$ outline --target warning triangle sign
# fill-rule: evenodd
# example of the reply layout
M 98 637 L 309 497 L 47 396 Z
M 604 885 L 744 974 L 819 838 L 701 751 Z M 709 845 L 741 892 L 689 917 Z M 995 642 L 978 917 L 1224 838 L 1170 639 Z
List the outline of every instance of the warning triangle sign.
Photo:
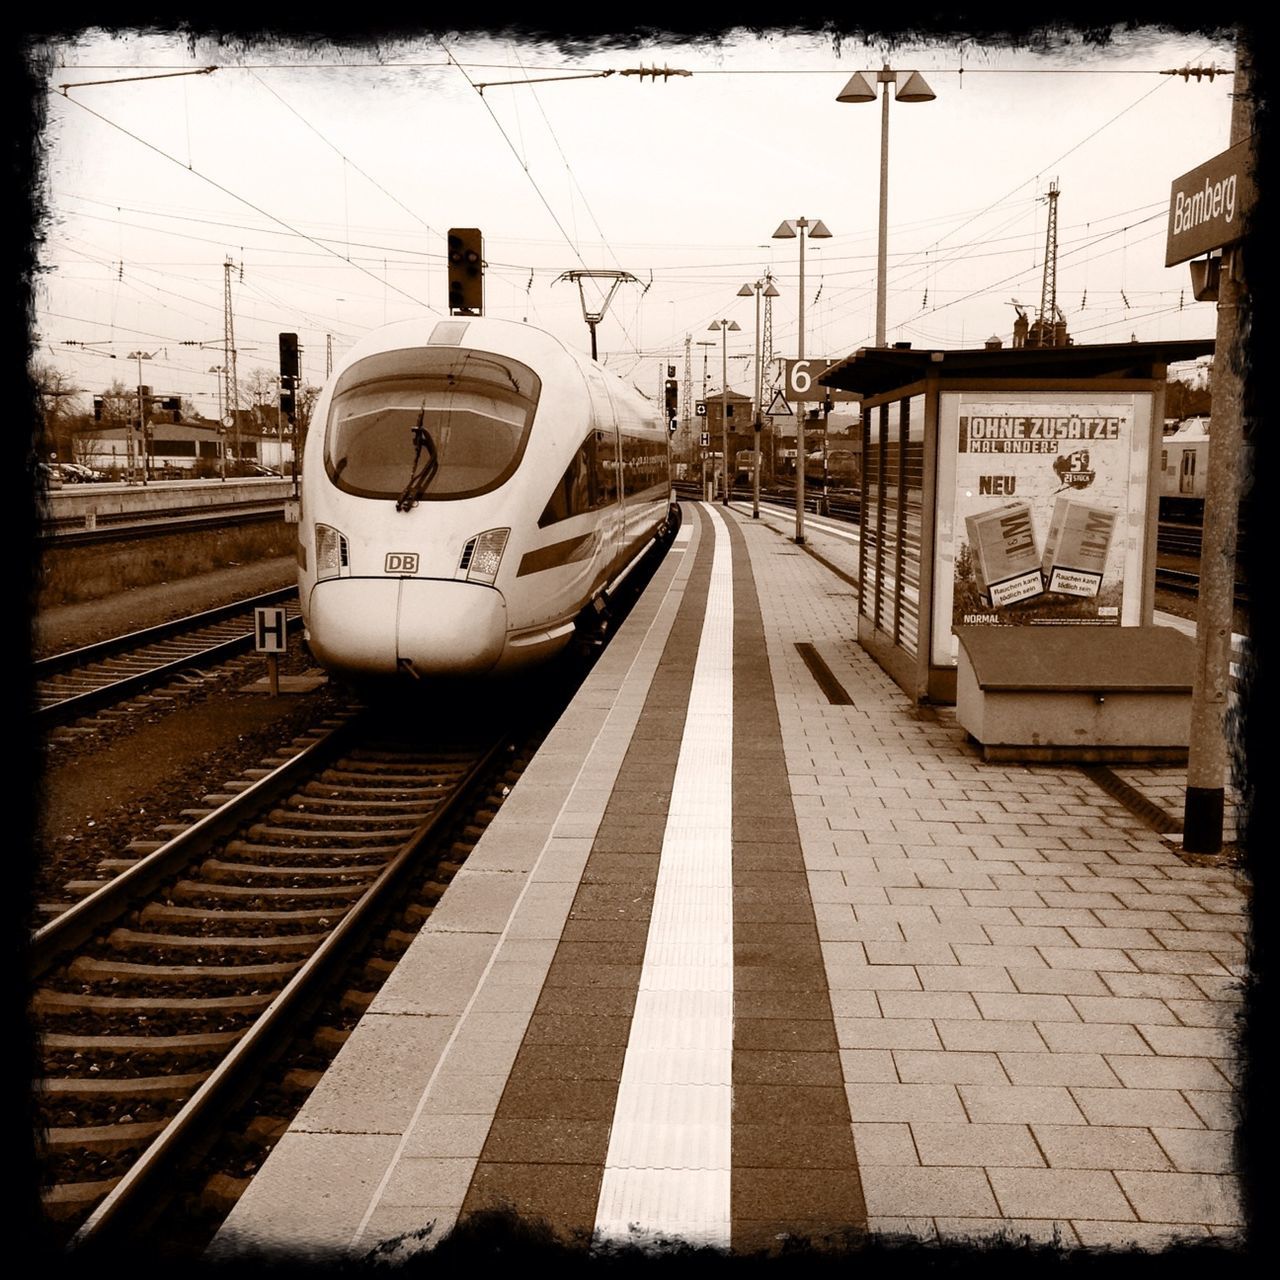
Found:
M 766 411 L 766 416 L 779 416 L 792 415 L 793 411 L 784 398 L 782 393 L 779 389 L 774 394 L 773 398 Z

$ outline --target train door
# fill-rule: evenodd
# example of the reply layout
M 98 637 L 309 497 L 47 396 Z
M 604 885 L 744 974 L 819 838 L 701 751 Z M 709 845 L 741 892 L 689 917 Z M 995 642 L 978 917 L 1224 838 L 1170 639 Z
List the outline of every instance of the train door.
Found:
M 1181 495 L 1194 495 L 1195 491 L 1196 456 L 1197 451 L 1193 449 L 1183 449 L 1180 473 L 1179 491 Z

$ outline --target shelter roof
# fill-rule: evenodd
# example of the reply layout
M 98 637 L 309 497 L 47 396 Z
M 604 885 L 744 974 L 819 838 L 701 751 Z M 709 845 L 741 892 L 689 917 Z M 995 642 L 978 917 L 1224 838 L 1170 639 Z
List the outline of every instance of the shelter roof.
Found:
M 994 381 L 1021 378 L 1071 377 L 1075 378 L 1130 377 L 1145 378 L 1155 376 L 1156 367 L 1194 359 L 1214 351 L 1215 340 L 1204 339 L 1106 344 L 1075 344 L 1058 347 L 985 348 L 952 350 L 908 347 L 861 348 L 831 366 L 818 378 L 819 384 L 874 397 L 921 380 L 930 370 L 946 378 L 990 378 Z

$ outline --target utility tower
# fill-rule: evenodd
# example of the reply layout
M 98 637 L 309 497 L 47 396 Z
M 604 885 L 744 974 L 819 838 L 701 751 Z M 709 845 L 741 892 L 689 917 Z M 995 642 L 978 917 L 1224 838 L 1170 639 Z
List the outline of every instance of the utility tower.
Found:
M 682 413 L 681 424 L 682 445 L 681 453 L 691 458 L 693 454 L 692 420 L 693 416 L 691 335 L 687 333 L 684 342 L 684 367 L 681 394 Z
M 233 430 L 233 445 L 236 458 L 240 457 L 239 416 L 239 404 L 231 290 L 231 274 L 235 264 L 228 257 L 224 262 L 224 359 L 223 363 L 224 393 L 223 399 L 227 416 L 232 418 L 231 426 Z M 243 270 L 241 265 L 240 274 L 242 280 Z
M 709 353 L 707 349 L 715 345 L 712 341 L 700 341 L 696 344 L 704 348 L 704 364 L 702 382 L 702 393 L 701 398 L 704 402 L 707 398 L 709 383 Z
M 327 380 L 332 371 L 333 356 L 332 349 L 332 334 L 326 334 L 326 357 L 325 374 Z
M 1056 302 L 1057 210 L 1059 189 L 1055 178 L 1050 184 L 1047 199 L 1049 208 L 1041 299 L 1039 313 L 1029 332 L 1026 345 L 1030 347 L 1052 347 L 1069 345 L 1065 318 Z
M 766 288 L 772 281 L 772 272 L 766 269 L 765 273 L 764 310 L 761 346 L 761 377 L 762 399 L 764 399 L 766 386 L 770 393 L 776 390 L 776 372 L 774 368 L 772 310 L 773 297 Z M 765 439 L 766 460 L 762 468 L 765 477 L 772 483 L 776 460 L 776 442 L 774 434 L 774 419 L 770 416 L 764 416 L 762 420 Z M 772 403 L 771 393 L 767 402 Z

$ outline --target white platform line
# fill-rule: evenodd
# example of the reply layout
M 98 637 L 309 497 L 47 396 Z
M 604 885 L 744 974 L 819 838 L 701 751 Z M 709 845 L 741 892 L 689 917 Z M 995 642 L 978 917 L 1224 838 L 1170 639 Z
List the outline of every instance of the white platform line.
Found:
M 600 1240 L 645 1242 L 664 1237 L 727 1248 L 730 1242 L 731 1080 L 733 1023 L 732 818 L 733 586 L 729 534 L 723 518 L 707 505 L 715 537 L 710 585 L 664 837 L 638 996 L 621 1077 L 595 1224 Z M 687 909 L 692 896 L 699 909 Z

